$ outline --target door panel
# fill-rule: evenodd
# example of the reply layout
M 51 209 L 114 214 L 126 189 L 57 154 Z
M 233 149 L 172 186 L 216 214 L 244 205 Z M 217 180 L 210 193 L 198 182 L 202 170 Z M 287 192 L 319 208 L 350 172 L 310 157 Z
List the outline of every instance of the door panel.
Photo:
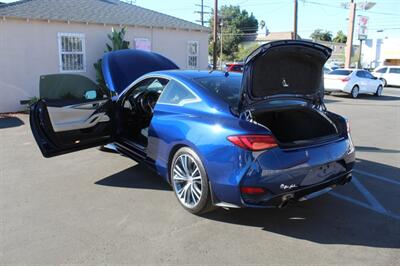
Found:
M 104 112 L 96 112 L 98 108 L 105 104 L 109 100 L 101 100 L 88 103 L 84 103 L 72 105 L 61 107 L 56 107 L 48 106 L 47 108 L 49 115 L 50 119 L 54 132 L 58 132 L 81 129 L 88 128 L 95 126 L 98 122 L 106 122 L 110 121 L 110 117 Z
M 113 140 L 114 125 L 113 124 L 114 103 L 110 99 L 96 100 L 80 100 L 71 105 L 71 101 L 59 100 L 50 100 L 42 99 L 31 107 L 30 118 L 31 128 L 36 141 L 44 157 L 51 157 L 63 154 L 109 143 Z
M 40 100 L 31 107 L 30 116 L 31 128 L 36 141 L 42 153 L 45 157 L 49 157 L 80 150 L 109 143 L 113 140 L 114 124 L 114 103 L 110 100 L 111 96 L 107 89 L 98 85 L 85 76 L 73 74 L 53 74 L 40 76 Z

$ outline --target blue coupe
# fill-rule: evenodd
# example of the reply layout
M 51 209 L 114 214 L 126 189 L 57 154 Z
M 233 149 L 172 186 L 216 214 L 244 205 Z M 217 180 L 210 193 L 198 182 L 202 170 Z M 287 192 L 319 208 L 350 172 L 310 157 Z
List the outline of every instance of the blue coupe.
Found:
M 229 208 L 246 207 L 282 207 L 291 201 L 301 201 L 312 198 L 350 181 L 355 158 L 355 154 L 346 119 L 327 110 L 324 104 L 323 67 L 332 52 L 327 47 L 311 42 L 289 40 L 268 43 L 255 50 L 245 61 L 243 74 L 215 71 L 182 71 L 172 62 L 159 54 L 136 50 L 123 50 L 105 54 L 102 64 L 106 87 L 99 86 L 88 80 L 84 82 L 67 82 L 68 77 L 60 75 L 41 76 L 41 85 L 52 84 L 52 91 L 31 107 L 30 118 L 31 130 L 44 157 L 51 157 L 113 142 L 119 152 L 153 168 L 171 185 L 180 204 L 187 210 L 193 213 L 207 212 L 216 206 Z

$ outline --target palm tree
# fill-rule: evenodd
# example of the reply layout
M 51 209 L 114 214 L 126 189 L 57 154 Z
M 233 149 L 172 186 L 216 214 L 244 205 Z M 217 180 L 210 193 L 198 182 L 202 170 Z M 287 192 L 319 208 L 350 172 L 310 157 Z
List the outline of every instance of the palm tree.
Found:
M 119 31 L 112 28 L 111 34 L 107 34 L 108 39 L 111 41 L 111 45 L 107 43 L 105 53 L 108 52 L 125 49 L 129 49 L 129 41 L 124 40 L 126 32 L 126 28 L 123 28 Z M 96 79 L 100 87 L 104 89 L 105 90 L 107 90 L 102 69 L 102 59 L 99 59 L 95 64 L 94 62 L 94 67 L 96 71 Z
M 341 43 L 346 43 L 347 41 L 347 36 L 342 32 L 344 31 L 339 30 L 341 31 L 338 31 L 336 36 L 333 39 L 334 42 Z

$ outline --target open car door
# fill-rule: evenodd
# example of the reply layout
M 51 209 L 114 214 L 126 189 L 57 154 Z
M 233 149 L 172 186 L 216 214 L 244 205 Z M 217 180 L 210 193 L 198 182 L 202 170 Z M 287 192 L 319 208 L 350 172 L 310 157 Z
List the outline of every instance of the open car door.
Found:
M 84 76 L 72 74 L 57 74 L 41 76 L 40 81 L 40 100 L 30 107 L 30 125 L 35 139 L 44 157 L 51 157 L 88 148 L 98 146 L 112 142 L 113 138 L 114 103 L 112 101 L 109 94 L 98 86 L 92 81 Z

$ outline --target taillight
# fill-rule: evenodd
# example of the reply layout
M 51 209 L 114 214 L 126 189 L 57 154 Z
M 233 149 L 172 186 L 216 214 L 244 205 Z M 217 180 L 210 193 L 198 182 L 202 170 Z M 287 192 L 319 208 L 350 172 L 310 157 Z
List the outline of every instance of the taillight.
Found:
M 350 128 L 350 124 L 349 120 L 346 119 L 346 121 L 347 133 L 350 134 L 351 129 Z
M 276 147 L 278 146 L 276 141 L 274 137 L 270 135 L 237 135 L 235 136 L 231 136 L 227 137 L 228 140 L 234 144 L 244 149 L 247 149 L 253 151 L 257 151 L 264 150 Z
M 348 82 L 350 79 L 350 77 L 347 77 L 340 80 L 343 82 Z
M 265 194 L 266 192 L 267 191 L 263 188 L 259 187 L 240 187 L 240 190 L 242 194 L 254 195 L 257 194 Z

